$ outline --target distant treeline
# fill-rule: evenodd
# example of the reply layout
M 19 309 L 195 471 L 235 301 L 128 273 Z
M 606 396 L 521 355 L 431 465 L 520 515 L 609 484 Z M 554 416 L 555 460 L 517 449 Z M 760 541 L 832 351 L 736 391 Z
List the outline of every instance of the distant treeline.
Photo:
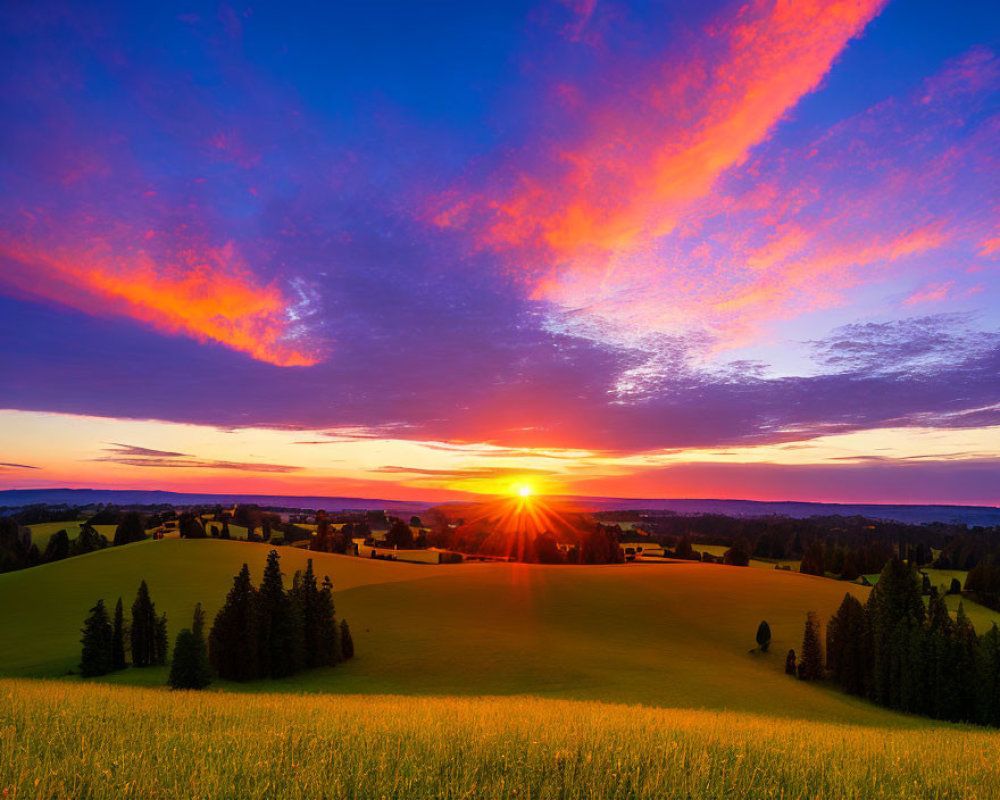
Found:
M 205 642 L 204 617 L 200 603 L 196 605 L 191 627 L 181 630 L 176 639 L 168 683 L 175 688 L 200 689 L 210 685 L 213 673 L 221 678 L 236 681 L 286 677 L 304 669 L 334 665 L 354 656 L 354 645 L 348 622 L 336 620 L 331 581 L 326 577 L 318 584 L 310 558 L 305 571 L 296 571 L 290 590 L 285 590 L 277 550 L 269 553 L 260 587 L 253 586 L 247 564 L 243 564 Z M 144 667 L 167 664 L 167 616 L 157 615 L 146 582 L 142 580 L 131 610 L 131 623 L 126 625 L 121 597 L 111 618 L 100 599 L 90 611 L 82 630 L 81 674 L 85 677 L 99 676 L 127 668 L 126 652 L 130 654 L 132 667 Z
M 894 557 L 885 566 L 865 605 L 849 593 L 827 626 L 825 666 L 830 677 L 851 694 L 861 696 L 888 708 L 947 720 L 1000 726 L 1000 631 L 995 624 L 987 633 L 978 637 L 961 604 L 953 621 L 942 596 L 932 587 L 928 607 L 923 601 L 921 576 L 916 569 Z M 824 676 L 817 617 L 809 614 L 798 673 L 802 679 L 818 679 Z M 790 651 L 787 666 L 794 671 L 795 655 Z

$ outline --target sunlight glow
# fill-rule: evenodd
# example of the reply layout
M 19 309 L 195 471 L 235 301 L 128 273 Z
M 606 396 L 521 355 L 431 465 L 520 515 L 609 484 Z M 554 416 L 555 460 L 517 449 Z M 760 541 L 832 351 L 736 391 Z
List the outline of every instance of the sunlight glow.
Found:
M 532 494 L 532 488 L 528 485 L 521 485 L 516 487 L 517 493 L 520 497 L 525 498 L 529 498 Z

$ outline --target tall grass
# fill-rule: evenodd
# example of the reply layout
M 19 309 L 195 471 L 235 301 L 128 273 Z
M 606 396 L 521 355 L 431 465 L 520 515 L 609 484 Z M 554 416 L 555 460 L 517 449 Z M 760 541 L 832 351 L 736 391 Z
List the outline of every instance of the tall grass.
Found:
M 991 798 L 1000 796 L 1000 734 L 946 726 L 909 730 L 783 720 L 752 714 L 664 709 L 530 698 L 408 698 L 392 696 L 252 695 L 177 693 L 128 686 L 0 679 L 0 797 L 11 798 L 551 798 Z

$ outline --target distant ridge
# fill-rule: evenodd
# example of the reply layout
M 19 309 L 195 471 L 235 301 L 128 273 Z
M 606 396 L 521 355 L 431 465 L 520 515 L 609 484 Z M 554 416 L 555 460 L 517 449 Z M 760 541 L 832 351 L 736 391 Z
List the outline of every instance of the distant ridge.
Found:
M 786 501 L 763 501 L 720 499 L 643 499 L 588 497 L 567 498 L 585 509 L 597 511 L 670 511 L 681 514 L 720 514 L 737 517 L 782 516 L 797 518 L 816 516 L 859 516 L 914 524 L 936 522 L 986 526 L 1000 525 L 1000 508 L 989 506 L 878 504 L 852 504 Z M 350 497 L 180 493 L 156 490 L 107 490 L 58 488 L 47 489 L 0 490 L 0 507 L 18 507 L 35 504 L 91 505 L 101 503 L 123 505 L 148 505 L 161 503 L 179 505 L 253 503 L 262 506 L 338 511 L 345 509 L 382 509 L 413 513 L 446 503 Z

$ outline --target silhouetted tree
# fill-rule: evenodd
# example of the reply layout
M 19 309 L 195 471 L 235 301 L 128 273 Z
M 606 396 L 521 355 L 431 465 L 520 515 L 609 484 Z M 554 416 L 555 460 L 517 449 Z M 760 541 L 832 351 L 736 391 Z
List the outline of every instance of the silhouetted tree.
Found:
M 323 666 L 334 665 L 343 659 L 340 627 L 337 625 L 332 589 L 332 583 L 327 575 L 318 594 L 317 603 L 317 649 L 316 666 Z
M 790 648 L 786 656 L 785 669 L 786 674 L 794 676 L 797 674 L 796 655 L 795 650 Z
M 165 612 L 156 618 L 154 633 L 153 665 L 163 665 L 167 663 L 168 647 L 168 637 L 167 618 Z
M 866 621 L 864 608 L 857 598 L 847 592 L 836 614 L 831 619 L 827 628 L 827 666 L 836 680 L 850 693 L 859 695 L 864 693 L 866 668 Z
M 961 594 L 962 589 L 960 581 L 956 578 L 954 576 L 951 580 L 950 586 L 948 594 L 955 595 Z
M 211 674 L 206 645 L 203 634 L 204 624 L 204 615 L 199 602 L 195 609 L 192 628 L 182 630 L 176 639 L 168 684 L 175 689 L 203 689 L 211 683 Z
M 75 540 L 70 544 L 69 551 L 69 556 L 75 556 L 84 554 L 108 547 L 109 543 L 106 537 L 98 532 L 95 528 L 86 523 L 81 526 L 80 531 Z
M 413 547 L 414 543 L 414 537 L 410 527 L 406 523 L 401 520 L 396 520 L 392 525 L 387 533 L 385 541 L 387 546 L 402 549 L 409 549 Z
M 256 606 L 256 591 L 252 584 L 247 564 L 243 564 L 223 605 L 216 617 L 209 635 L 209 654 L 211 663 L 219 677 L 227 680 L 242 681 L 254 679 L 260 676 Z
M 820 635 L 820 625 L 816 612 L 809 612 L 806 619 L 801 659 L 798 665 L 798 673 L 801 680 L 816 680 L 822 678 L 823 672 L 823 656 Z
M 739 536 L 734 542 L 732 546 L 724 553 L 723 562 L 728 565 L 739 566 L 748 566 L 751 553 L 751 548 L 749 543 L 745 537 Z
M 134 667 L 145 667 L 156 663 L 155 658 L 157 618 L 155 612 L 155 607 L 151 599 L 146 581 L 142 580 L 138 589 L 136 598 L 132 606 L 132 621 L 130 632 L 132 663 Z
M 70 544 L 67 532 L 64 528 L 51 535 L 47 545 L 43 557 L 43 561 L 47 563 L 64 559 L 69 556 Z
M 81 674 L 85 677 L 90 677 L 103 675 L 112 671 L 113 665 L 112 639 L 113 634 L 111 625 L 102 599 L 91 610 L 82 630 L 82 650 L 80 666 Z
M 817 539 L 812 541 L 806 549 L 800 564 L 800 573 L 815 575 L 821 577 L 825 575 L 825 556 L 823 543 Z
M 145 532 L 140 515 L 134 511 L 126 513 L 122 518 L 116 529 L 113 542 L 114 546 L 120 546 L 145 539 Z
M 124 639 L 124 619 L 122 598 L 119 596 L 115 609 L 113 621 L 112 648 L 112 668 L 117 671 L 127 668 L 126 661 Z
M 769 625 L 766 621 L 761 621 L 758 627 L 756 635 L 756 640 L 762 652 L 767 652 L 769 648 L 771 639 L 771 631 Z
M 258 648 L 261 675 L 273 678 L 286 677 L 301 668 L 303 660 L 302 624 L 301 611 L 284 590 L 279 562 L 280 557 L 276 549 L 269 552 L 257 598 Z
M 342 659 L 349 660 L 353 658 L 355 652 L 353 640 L 349 626 L 346 620 L 342 620 L 340 625 L 341 631 L 341 645 Z

